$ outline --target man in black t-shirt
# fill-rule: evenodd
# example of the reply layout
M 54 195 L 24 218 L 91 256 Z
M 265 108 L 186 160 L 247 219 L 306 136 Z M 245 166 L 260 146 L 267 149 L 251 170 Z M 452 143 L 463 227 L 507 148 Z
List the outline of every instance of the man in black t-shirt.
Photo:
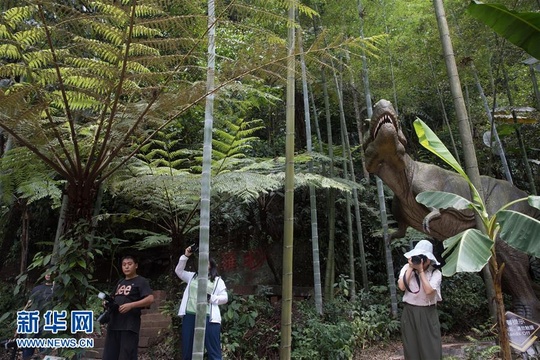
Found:
M 108 326 L 104 351 L 103 356 L 103 360 L 137 360 L 139 335 L 141 320 L 141 309 L 149 306 L 155 301 L 147 278 L 137 275 L 138 262 L 131 256 L 126 256 L 122 258 L 122 268 L 125 278 L 117 283 L 114 293 L 114 301 L 119 307 L 111 312 Z
M 30 311 L 39 311 L 40 317 L 44 315 L 46 311 L 51 309 L 52 305 L 51 301 L 52 299 L 54 282 L 53 281 L 53 277 L 50 271 L 46 271 L 44 275 L 44 282 L 36 286 L 32 289 L 26 309 Z M 31 359 L 36 349 L 27 347 L 22 349 L 22 356 L 23 360 Z M 32 337 L 37 338 L 41 337 L 42 331 L 40 327 L 37 333 L 31 336 Z

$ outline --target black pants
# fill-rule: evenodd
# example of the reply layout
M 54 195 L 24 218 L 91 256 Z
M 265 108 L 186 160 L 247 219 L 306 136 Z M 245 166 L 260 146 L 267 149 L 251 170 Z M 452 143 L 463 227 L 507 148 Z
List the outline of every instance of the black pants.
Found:
M 138 352 L 139 334 L 128 330 L 107 330 L 106 339 L 102 360 L 137 360 Z
M 439 317 L 436 305 L 428 306 L 416 306 L 405 303 L 401 319 L 401 330 L 404 353 L 405 360 L 438 360 L 442 358 L 442 346 Z

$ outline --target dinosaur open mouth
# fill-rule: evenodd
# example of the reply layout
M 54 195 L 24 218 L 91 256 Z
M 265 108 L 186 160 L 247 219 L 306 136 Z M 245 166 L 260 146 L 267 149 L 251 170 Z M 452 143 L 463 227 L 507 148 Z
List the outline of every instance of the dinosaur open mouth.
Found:
M 374 138 L 376 138 L 378 133 L 382 127 L 382 126 L 386 124 L 391 124 L 396 129 L 395 120 L 391 113 L 383 113 L 378 119 L 377 126 L 374 133 Z

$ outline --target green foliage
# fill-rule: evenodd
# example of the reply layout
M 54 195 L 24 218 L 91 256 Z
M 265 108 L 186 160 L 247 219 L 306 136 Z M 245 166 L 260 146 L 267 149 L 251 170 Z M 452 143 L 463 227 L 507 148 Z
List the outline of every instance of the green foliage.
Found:
M 16 310 L 22 309 L 24 307 L 24 303 L 26 299 L 22 297 L 12 296 L 0 296 L 0 339 L 4 339 L 13 337 L 16 329 L 16 322 L 15 324 L 16 316 Z M 14 289 L 14 285 L 3 282 L 0 282 L 0 291 L 4 294 L 12 294 Z
M 336 297 L 334 301 L 324 304 L 324 317 L 319 316 L 311 302 L 298 303 L 298 313 L 293 320 L 293 353 L 292 358 L 299 359 L 311 359 L 315 358 L 334 359 L 351 359 L 358 349 L 383 341 L 388 340 L 399 332 L 399 321 L 391 318 L 388 291 L 387 287 L 374 287 L 371 292 L 359 292 L 356 302 L 352 302 L 341 296 Z
M 15 197 L 25 198 L 29 204 L 43 198 L 49 198 L 52 200 L 53 208 L 60 206 L 61 198 L 61 192 L 60 188 L 64 182 L 55 179 L 55 174 L 49 169 L 32 153 L 26 148 L 15 148 L 6 152 L 0 159 L 0 182 L 4 204 L 11 204 Z
M 458 273 L 451 277 L 445 277 L 442 282 L 441 291 L 443 296 L 443 300 L 438 306 L 440 321 L 442 330 L 447 333 L 468 333 L 472 328 L 490 320 L 485 287 L 482 279 L 478 274 L 468 273 Z
M 293 342 L 292 359 L 351 359 L 358 349 L 389 339 L 398 333 L 399 321 L 390 318 L 388 291 L 386 287 L 375 287 L 370 293 L 360 292 L 355 302 L 351 302 L 345 297 L 339 296 L 331 303 L 325 304 L 323 318 L 318 314 L 311 300 L 293 302 Z M 250 296 L 242 297 L 230 293 L 228 304 L 222 306 L 222 344 L 224 351 L 224 357 L 231 359 L 275 359 L 279 353 L 280 333 L 279 335 L 280 308 L 271 305 L 266 296 Z
M 224 357 L 231 359 L 273 359 L 278 352 L 279 340 L 280 335 L 278 326 L 280 319 L 276 308 L 272 307 L 265 297 L 251 296 L 243 297 L 229 294 L 229 301 L 226 305 L 222 306 L 222 345 Z
M 468 8 L 468 12 L 474 17 L 489 26 L 497 33 L 511 42 L 515 45 L 520 47 L 536 58 L 540 58 L 540 50 L 538 46 L 540 42 L 540 15 L 536 12 L 518 12 L 510 10 L 504 6 L 499 4 L 484 4 L 478 1 L 472 1 Z
M 484 325 L 482 324 L 477 327 L 472 329 L 473 335 L 466 336 L 468 340 L 471 341 L 471 345 L 465 347 L 464 349 L 465 355 L 467 360 L 488 360 L 495 359 L 500 352 L 501 348 L 499 345 L 493 345 L 482 343 L 486 341 L 490 343 L 495 343 L 494 335 L 492 329 L 492 325 L 490 324 Z
M 469 185 L 473 200 L 471 201 L 459 195 L 437 191 L 428 191 L 418 194 L 416 198 L 418 202 L 423 204 L 429 208 L 442 209 L 452 208 L 460 210 L 466 209 L 475 210 L 485 229 L 468 229 L 445 240 L 444 245 L 446 249 L 442 256 L 448 255 L 443 270 L 444 275 L 449 276 L 461 271 L 476 272 L 481 270 L 490 260 L 495 252 L 494 242 L 498 236 L 512 247 L 536 257 L 540 256 L 540 244 L 531 240 L 540 230 L 540 221 L 520 212 L 506 210 L 516 203 L 526 201 L 533 207 L 540 207 L 540 199 L 535 195 L 512 201 L 504 205 L 493 214 L 488 214 L 486 205 L 476 188 L 460 165 L 433 131 L 418 118 L 414 124 L 420 143 L 451 166 Z

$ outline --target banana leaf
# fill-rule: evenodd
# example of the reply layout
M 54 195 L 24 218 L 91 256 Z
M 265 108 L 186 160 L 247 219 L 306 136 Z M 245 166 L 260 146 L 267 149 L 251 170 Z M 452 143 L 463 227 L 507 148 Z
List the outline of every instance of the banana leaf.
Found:
M 445 249 L 442 255 L 445 259 L 445 264 L 442 269 L 443 276 L 451 276 L 458 272 L 478 272 L 487 264 L 492 254 L 492 248 L 494 243 L 487 235 L 476 229 L 469 229 L 452 237 L 447 239 L 443 242 Z
M 508 9 L 504 6 L 499 4 L 484 4 L 478 1 L 472 1 L 469 5 L 467 10 L 470 15 L 488 26 L 501 36 L 522 49 L 535 58 L 540 59 L 540 13 L 536 12 L 516 12 Z
M 436 155 L 444 161 L 460 174 L 468 183 L 472 191 L 471 192 L 473 197 L 474 203 L 479 205 L 483 203 L 476 189 L 465 172 L 460 165 L 444 144 L 430 128 L 421 120 L 417 118 L 413 123 L 415 131 L 419 139 L 419 141 L 422 146 Z
M 474 205 L 470 201 L 463 197 L 459 195 L 452 193 L 437 191 L 426 191 L 416 195 L 416 201 L 428 207 L 439 209 L 453 208 L 457 210 L 464 210 L 469 209 L 474 210 Z
M 532 195 L 528 197 L 528 201 L 529 205 L 536 208 L 540 210 L 540 196 L 532 196 Z
M 524 252 L 535 257 L 540 257 L 540 221 L 525 214 L 509 210 L 504 210 L 497 212 L 496 219 L 500 226 L 499 236 L 512 247 Z

